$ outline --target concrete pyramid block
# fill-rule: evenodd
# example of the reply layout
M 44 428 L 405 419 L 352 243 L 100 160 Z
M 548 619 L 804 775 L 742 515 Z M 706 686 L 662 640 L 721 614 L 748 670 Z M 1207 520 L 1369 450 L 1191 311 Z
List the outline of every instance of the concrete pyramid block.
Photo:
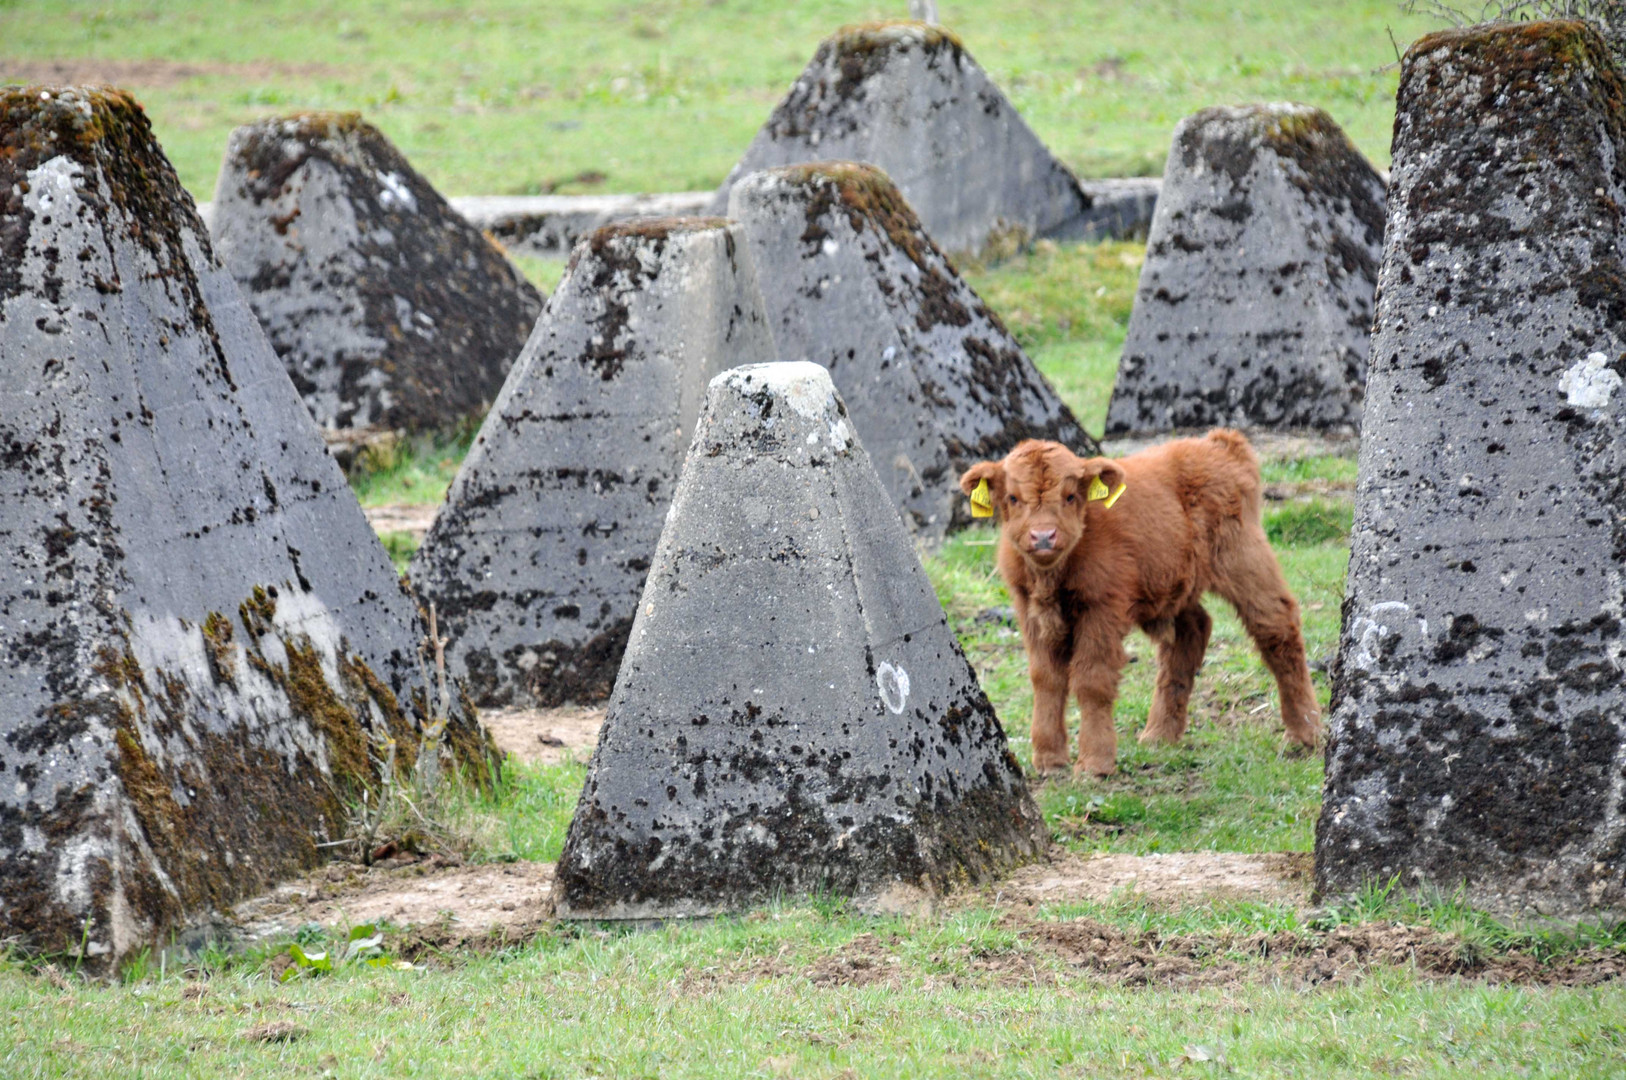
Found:
M 930 892 L 984 879 L 1043 852 L 1047 833 L 993 711 L 960 649 L 892 504 L 867 461 L 826 371 L 815 364 L 788 362 L 738 368 L 713 380 L 632 629 L 632 636 L 558 869 L 555 902 L 562 917 L 632 919 L 692 916 L 735 911 L 778 897 L 823 892 L 866 898 L 900 885 Z
M 953 34 L 939 27 L 899 22 L 847 26 L 825 41 L 724 182 L 712 210 L 723 213 L 732 187 L 746 176 L 766 168 L 828 160 L 864 162 L 878 166 L 892 178 L 935 240 L 950 252 L 977 252 L 992 238 L 1014 232 L 1026 236 L 1083 234 L 1090 222 L 1092 203 L 1070 171 L 1055 159 Z
M 1149 235 L 1148 247 L 1108 415 L 1108 435 L 1210 427 L 1351 429 L 1360 425 L 1373 299 L 1384 234 L 1385 192 L 1382 179 L 1326 113 L 1303 105 L 1273 104 L 1203 109 L 1177 125 Z
M 1316 887 L 1327 898 L 1349 895 L 1371 881 L 1465 889 L 1470 903 L 1508 915 L 1626 914 L 1626 392 L 1626 253 L 1619 207 L 1625 205 L 1626 89 L 1595 32 L 1580 23 L 1530 23 L 1440 33 L 1416 42 L 1402 66 L 1389 217 L 1357 486 L 1354 535 L 1332 707 L 1324 803 L 1316 840 Z
M 449 662 L 481 703 L 549 705 L 605 699 L 613 685 L 634 613 L 710 378 L 722 370 L 775 355 L 740 227 L 714 218 L 676 218 L 607 226 L 583 240 L 450 489 L 447 500 L 408 571 L 421 596 L 437 602 L 450 638 Z
M 939 538 L 960 518 L 969 521 L 957 476 L 976 461 L 1001 457 L 1024 438 L 1058 440 L 1087 455 L 1100 452 L 1001 323 L 943 257 L 887 175 L 871 166 L 829 162 L 764 171 L 743 179 L 733 188 L 729 214 L 745 226 L 780 359 L 812 361 L 830 370 L 883 485 L 922 536 Z
M 0 89 L 0 596 L 0 936 L 36 950 L 84 950 L 90 960 L 113 958 L 321 860 L 317 842 L 343 834 L 345 799 L 374 779 L 374 741 L 395 737 L 402 765 L 412 762 L 426 705 L 415 654 L 422 633 L 412 604 L 233 280 L 213 258 L 208 237 L 137 104 L 117 90 L 37 87 Z M 482 762 L 488 744 L 466 705 L 454 703 L 448 736 L 464 761 Z
M 247 296 L 313 417 L 324 428 L 434 429 L 454 425 L 483 410 L 494 399 L 539 314 L 542 299 L 493 243 L 461 217 L 378 130 L 353 113 L 313 113 L 262 120 L 233 131 L 217 184 L 211 226 L 217 251 Z

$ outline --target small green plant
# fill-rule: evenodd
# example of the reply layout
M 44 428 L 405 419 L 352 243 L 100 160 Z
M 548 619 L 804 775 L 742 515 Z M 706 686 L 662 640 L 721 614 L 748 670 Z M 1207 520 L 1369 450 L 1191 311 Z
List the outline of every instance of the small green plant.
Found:
M 374 924 L 363 924 L 351 928 L 342 949 L 335 954 L 332 949 L 314 950 L 297 940 L 289 944 L 288 953 L 293 962 L 282 974 L 281 981 L 286 982 L 299 976 L 325 974 L 353 965 L 410 970 L 414 967 L 409 961 L 391 959 L 384 950 L 384 933 Z

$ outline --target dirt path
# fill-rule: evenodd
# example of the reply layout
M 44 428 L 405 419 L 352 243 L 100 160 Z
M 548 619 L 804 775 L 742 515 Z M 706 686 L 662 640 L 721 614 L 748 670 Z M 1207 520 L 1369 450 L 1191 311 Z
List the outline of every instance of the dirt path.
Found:
M 364 507 L 364 514 L 376 533 L 383 535 L 389 533 L 410 533 L 420 544 L 431 527 L 441 504 L 390 504 L 380 506 Z
M 339 863 L 281 886 L 268 896 L 237 906 L 239 928 L 253 940 L 289 933 L 307 923 L 338 927 L 385 920 L 397 926 L 454 928 L 459 936 L 507 935 L 545 920 L 553 877 L 553 864 L 519 862 L 503 864 L 461 865 L 407 855 L 369 868 Z M 991 901 L 996 908 L 1023 910 L 1135 896 L 1166 907 L 1214 900 L 1249 900 L 1265 903 L 1307 904 L 1309 856 L 1305 854 L 1259 855 L 1205 852 L 1147 856 L 1115 855 L 1084 857 L 1063 854 L 1051 862 L 1026 867 L 999 884 L 961 898 L 964 902 Z M 899 891 L 882 899 L 881 910 L 916 914 L 934 909 L 923 897 Z
M 516 933 L 546 921 L 554 869 L 553 864 L 520 862 L 473 865 L 446 864 L 435 859 L 415 860 L 411 856 L 366 868 L 351 864 L 335 864 L 279 887 L 268 895 L 236 906 L 237 928 L 251 941 L 291 936 L 300 927 L 312 923 L 341 929 L 366 923 L 387 922 L 394 926 L 436 930 L 456 941 Z
M 594 750 L 605 716 L 603 707 L 565 706 L 552 709 L 482 709 L 480 714 L 482 722 L 500 749 L 527 763 L 556 764 L 572 756 L 578 761 L 586 762 Z
M 1307 906 L 1312 858 L 1306 853 L 1247 854 L 1214 852 L 1184 852 L 1143 856 L 1118 854 L 1087 856 L 1060 854 L 1050 862 L 1024 867 L 992 890 L 997 902 L 1015 905 L 1062 905 L 1084 901 L 1100 903 L 1133 896 L 1165 907 L 1214 900 L 1240 900 L 1264 903 L 1290 903 L 1300 907 Z

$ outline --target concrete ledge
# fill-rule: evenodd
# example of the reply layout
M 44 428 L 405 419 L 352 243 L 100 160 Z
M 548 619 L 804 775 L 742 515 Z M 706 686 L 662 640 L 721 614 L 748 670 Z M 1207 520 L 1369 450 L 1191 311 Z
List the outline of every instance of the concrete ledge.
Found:
M 450 199 L 453 206 L 477 227 L 492 235 L 513 253 L 558 259 L 567 256 L 580 238 L 605 225 L 630 219 L 701 215 L 709 202 L 712 192 L 681 192 L 677 193 L 573 196 L 467 196 Z
M 623 220 L 704 214 L 713 192 L 677 192 L 673 193 L 566 196 L 466 196 L 449 198 L 450 204 L 472 224 L 496 238 L 512 253 L 547 258 L 566 258 L 577 240 L 603 225 Z M 1080 181 L 1080 185 L 1092 202 L 1091 208 L 1046 235 L 1057 240 L 1086 241 L 1143 239 L 1147 234 L 1162 182 L 1159 177 Z M 213 203 L 198 203 L 198 211 L 206 225 L 213 229 Z

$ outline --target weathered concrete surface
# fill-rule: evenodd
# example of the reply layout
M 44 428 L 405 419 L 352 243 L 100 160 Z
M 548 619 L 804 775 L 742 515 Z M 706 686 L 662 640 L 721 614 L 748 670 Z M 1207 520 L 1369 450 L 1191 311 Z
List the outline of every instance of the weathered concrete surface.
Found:
M 733 188 L 729 215 L 743 223 L 760 280 L 779 359 L 815 361 L 830 370 L 885 487 L 920 535 L 934 539 L 970 518 L 956 479 L 975 461 L 1001 457 L 1024 438 L 1056 439 L 1088 455 L 1100 452 L 1007 331 L 945 259 L 885 174 L 871 166 L 829 162 L 771 170 L 745 178 Z
M 85 949 L 93 962 L 152 943 L 189 917 L 248 896 L 319 860 L 317 842 L 343 832 L 343 798 L 374 778 L 370 741 L 394 736 L 403 765 L 415 757 L 424 702 L 414 654 L 422 631 L 387 559 L 234 282 L 212 256 L 208 239 L 138 105 L 119 91 L 34 87 L 0 90 L 0 605 L 0 936 L 41 951 Z M 487 745 L 467 705 L 457 701 L 449 734 L 457 754 L 478 764 Z
M 581 245 L 466 459 L 408 574 L 422 597 L 436 601 L 450 639 L 448 661 L 483 705 L 549 705 L 600 700 L 608 696 L 709 378 L 728 367 L 773 357 L 773 345 L 740 228 L 719 219 L 689 218 L 632 223 L 600 229 Z
M 1241 428 L 1354 428 L 1360 425 L 1374 290 L 1384 231 L 1384 182 L 1326 113 L 1306 106 L 1276 104 L 1204 109 L 1177 125 L 1106 424 L 1109 435 L 1226 425 Z
M 494 237 L 510 252 L 549 258 L 567 257 L 577 243 L 600 227 L 625 221 L 704 214 L 713 199 L 713 191 L 645 194 L 510 196 L 470 196 L 450 198 L 450 204 L 474 226 Z
M 1026 237 L 1082 234 L 1093 219 L 1091 203 L 1070 171 L 1051 154 L 951 32 L 917 23 L 876 23 L 844 28 L 824 41 L 786 97 L 778 105 L 718 192 L 710 210 L 723 213 L 732 187 L 747 175 L 771 167 L 836 160 L 872 163 L 885 171 L 899 187 L 935 241 L 950 252 L 978 252 L 993 239 L 1013 233 Z
M 1626 296 L 1620 208 L 1626 203 L 1625 89 L 1594 32 L 1570 22 L 1433 34 L 1412 46 L 1402 68 L 1390 208 L 1356 498 L 1355 527 L 1333 704 L 1324 807 L 1317 834 L 1317 885 L 1323 898 L 1346 896 L 1370 880 L 1466 889 L 1471 903 L 1508 915 L 1626 912 L 1624 607 L 1626 602 Z
M 907 535 L 855 437 L 826 370 L 794 361 L 738 368 L 713 380 L 640 604 L 630 643 L 557 871 L 557 913 L 568 918 L 661 918 L 736 911 L 779 897 L 824 892 L 867 899 L 900 885 L 936 892 L 993 876 L 1044 851 L 1047 833 L 998 722 L 958 645 Z
M 452 426 L 490 405 L 537 318 L 542 300 L 497 247 L 461 217 L 377 130 L 354 113 L 313 113 L 264 120 L 233 131 L 217 185 L 210 230 L 220 256 L 243 289 L 313 417 L 325 428 L 380 428 L 416 431 Z

